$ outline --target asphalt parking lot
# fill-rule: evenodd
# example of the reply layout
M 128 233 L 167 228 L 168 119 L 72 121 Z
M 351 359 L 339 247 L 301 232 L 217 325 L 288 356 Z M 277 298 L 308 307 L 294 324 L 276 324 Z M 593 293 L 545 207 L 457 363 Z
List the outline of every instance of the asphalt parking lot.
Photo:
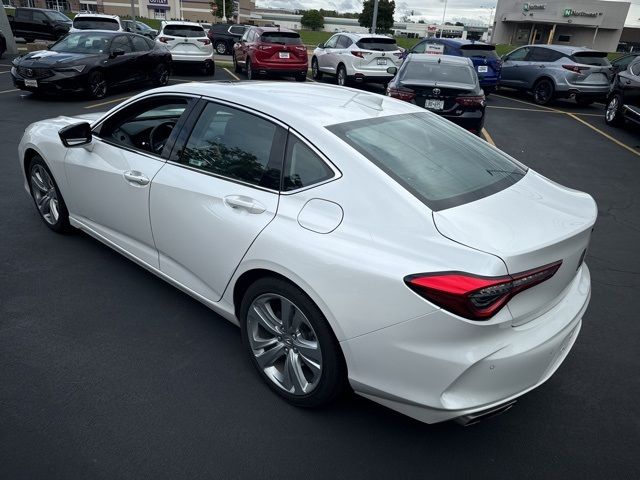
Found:
M 559 183 L 591 193 L 598 203 L 599 216 L 587 260 L 593 280 L 593 295 L 578 342 L 565 362 L 547 383 L 522 398 L 508 413 L 465 428 L 452 423 L 425 425 L 351 394 L 319 412 L 298 409 L 281 401 L 260 381 L 240 347 L 240 331 L 196 301 L 84 234 L 57 236 L 43 225 L 23 188 L 15 150 L 25 127 L 34 121 L 63 114 L 72 115 L 108 109 L 135 92 L 121 90 L 98 102 L 74 97 L 45 99 L 13 89 L 7 59 L 0 60 L 0 210 L 1 214 L 0 251 L 0 477 L 8 479 L 223 478 L 591 478 L 640 479 L 640 423 L 637 404 L 640 397 L 640 323 L 633 298 L 640 289 L 640 131 L 608 128 L 604 123 L 602 105 L 580 108 L 570 101 L 556 103 L 551 109 L 533 106 L 526 97 L 501 92 L 488 98 L 486 138 L 519 160 Z M 210 79 L 187 72 L 175 72 L 172 83 Z M 215 80 L 235 80 L 233 73 L 218 66 Z

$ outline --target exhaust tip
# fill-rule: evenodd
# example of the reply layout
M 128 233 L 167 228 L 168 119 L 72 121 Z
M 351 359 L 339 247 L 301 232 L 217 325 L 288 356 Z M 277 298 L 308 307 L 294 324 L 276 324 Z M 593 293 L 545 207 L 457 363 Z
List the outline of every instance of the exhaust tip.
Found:
M 512 400 L 496 407 L 476 412 L 456 418 L 454 421 L 459 424 L 466 427 L 477 423 L 483 420 L 500 414 L 505 412 L 511 408 L 516 402 L 516 400 Z

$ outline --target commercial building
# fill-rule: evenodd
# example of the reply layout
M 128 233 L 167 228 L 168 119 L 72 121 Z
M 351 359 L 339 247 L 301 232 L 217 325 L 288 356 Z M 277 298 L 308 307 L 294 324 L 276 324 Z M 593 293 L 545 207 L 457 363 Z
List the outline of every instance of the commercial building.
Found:
M 518 0 L 498 0 L 492 35 L 490 42 L 498 44 L 515 44 L 548 43 L 590 47 L 595 49 L 612 52 L 616 50 L 630 6 L 629 2 L 585 0 L 565 0 L 539 1 L 535 3 Z

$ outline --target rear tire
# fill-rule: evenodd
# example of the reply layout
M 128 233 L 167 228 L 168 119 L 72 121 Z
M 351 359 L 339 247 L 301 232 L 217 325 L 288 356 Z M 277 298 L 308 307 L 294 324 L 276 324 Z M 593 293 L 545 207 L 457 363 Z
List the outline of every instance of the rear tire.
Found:
M 218 41 L 217 43 L 216 41 L 214 48 L 217 54 L 222 55 L 226 55 L 228 52 L 227 44 L 223 41 Z
M 606 107 L 605 112 L 605 122 L 609 125 L 618 127 L 624 125 L 624 116 L 622 112 L 623 101 L 621 96 L 618 94 L 614 94 L 609 100 Z
M 28 168 L 28 173 L 30 192 L 37 210 L 41 219 L 45 224 L 49 228 L 57 233 L 69 233 L 74 231 L 69 222 L 69 214 L 65 203 L 52 174 L 43 159 L 38 154 L 32 158 Z
M 314 57 L 312 60 L 312 76 L 313 80 L 319 81 L 323 78 L 323 74 L 319 69 L 318 60 Z
M 349 86 L 350 83 L 347 74 L 345 66 L 341 64 L 341 65 L 338 66 L 337 73 L 337 82 L 339 86 Z
M 549 80 L 544 78 L 537 81 L 534 85 L 532 91 L 535 103 L 539 105 L 547 105 L 553 101 L 554 97 L 555 89 L 553 83 Z
M 155 68 L 152 74 L 152 83 L 155 87 L 159 87 L 167 85 L 169 80 L 169 69 L 167 65 L 162 63 Z
M 343 392 L 347 383 L 346 365 L 340 346 L 323 314 L 311 299 L 299 288 L 281 278 L 267 277 L 258 280 L 248 288 L 242 299 L 239 316 L 241 325 L 243 345 L 259 375 L 273 391 L 293 405 L 304 407 L 316 407 L 329 403 Z M 287 311 L 292 312 L 285 321 Z M 264 309 L 264 304 L 271 308 Z

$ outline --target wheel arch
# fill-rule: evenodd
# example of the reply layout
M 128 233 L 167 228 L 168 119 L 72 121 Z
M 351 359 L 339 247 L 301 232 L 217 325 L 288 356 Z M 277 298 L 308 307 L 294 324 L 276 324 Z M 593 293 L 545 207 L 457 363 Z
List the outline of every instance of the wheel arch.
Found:
M 532 83 L 530 87 L 532 89 L 534 88 L 536 84 L 543 80 L 547 80 L 551 82 L 553 86 L 554 90 L 557 90 L 557 83 L 553 77 L 553 76 L 547 74 L 543 74 L 535 79 Z

